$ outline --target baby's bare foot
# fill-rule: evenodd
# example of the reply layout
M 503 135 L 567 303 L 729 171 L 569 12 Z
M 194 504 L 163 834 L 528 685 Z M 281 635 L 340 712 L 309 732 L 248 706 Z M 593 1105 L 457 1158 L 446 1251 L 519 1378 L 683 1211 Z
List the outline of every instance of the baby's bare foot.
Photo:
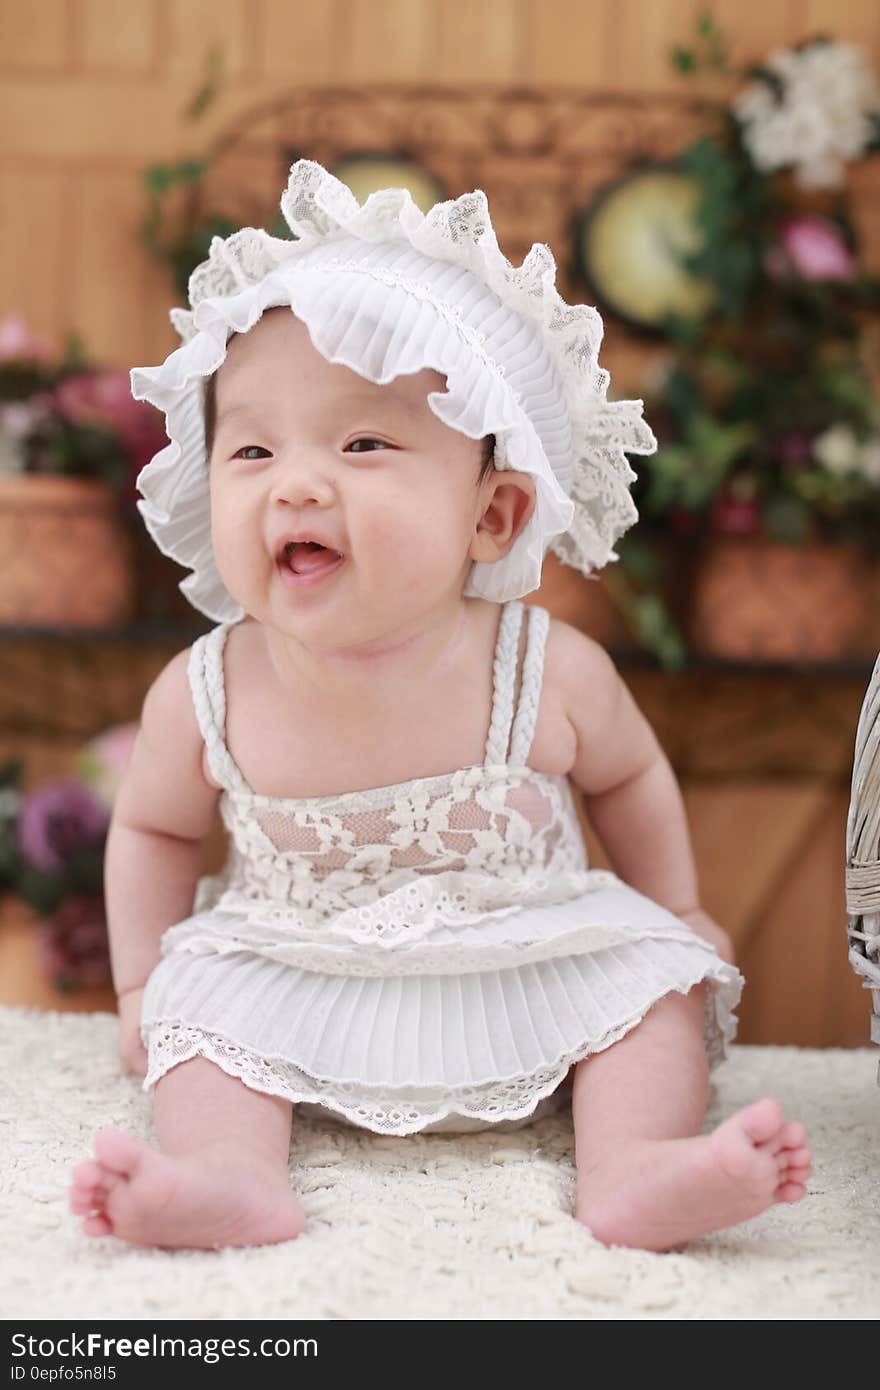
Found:
M 82 1232 L 92 1236 L 114 1235 L 137 1245 L 167 1248 L 209 1248 L 276 1243 L 296 1238 L 304 1228 L 306 1217 L 287 1184 L 286 1176 L 249 1163 L 242 1154 L 169 1156 L 122 1132 L 105 1128 L 96 1134 L 94 1142 L 96 1161 L 87 1161 L 75 1167 L 70 1195 L 70 1210 L 83 1217 Z
M 757 1215 L 776 1202 L 794 1202 L 802 1199 L 811 1170 L 811 1150 L 805 1146 L 806 1128 L 798 1122 L 785 1123 L 781 1105 L 767 1097 L 737 1112 L 709 1135 L 673 1140 L 646 1141 L 611 1162 L 579 1175 L 575 1215 L 605 1245 L 623 1245 L 658 1251 L 672 1249 L 699 1235 L 739 1223 Z

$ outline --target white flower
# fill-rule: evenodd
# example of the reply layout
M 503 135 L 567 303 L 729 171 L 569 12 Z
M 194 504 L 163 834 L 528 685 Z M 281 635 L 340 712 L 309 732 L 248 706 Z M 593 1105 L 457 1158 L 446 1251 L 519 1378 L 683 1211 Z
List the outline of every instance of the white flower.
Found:
M 756 168 L 765 172 L 793 164 L 798 182 L 803 188 L 834 188 L 843 182 L 845 162 L 860 158 L 872 136 L 871 114 L 880 113 L 880 87 L 861 47 L 852 43 L 816 41 L 799 50 L 778 50 L 771 54 L 765 65 L 782 80 L 783 94 L 779 103 L 770 84 L 760 79 L 747 86 L 732 102 L 732 108 L 744 127 L 743 137 Z
M 0 410 L 0 427 L 17 439 L 22 439 L 45 423 L 51 414 L 50 399 L 46 393 L 32 397 L 25 401 L 15 401 L 5 404 Z
M 0 789 L 0 821 L 15 819 L 19 813 L 22 801 L 21 793 L 12 788 L 8 787 Z
M 860 471 L 861 445 L 849 425 L 839 424 L 831 427 L 815 440 L 813 446 L 814 456 L 827 471 L 838 476 L 842 476 Z
M 24 450 L 19 439 L 0 426 L 0 476 L 19 474 L 25 472 L 26 459 Z
M 862 446 L 859 463 L 859 470 L 865 478 L 871 482 L 880 483 L 880 434 L 870 439 Z

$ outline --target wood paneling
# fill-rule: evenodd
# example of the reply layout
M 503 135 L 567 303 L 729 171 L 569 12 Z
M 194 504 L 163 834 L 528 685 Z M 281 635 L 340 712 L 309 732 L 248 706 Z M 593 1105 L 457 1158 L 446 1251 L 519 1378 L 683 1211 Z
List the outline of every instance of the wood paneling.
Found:
M 314 83 L 332 80 L 336 77 L 340 34 L 345 31 L 339 11 L 339 0 L 321 0 L 316 4 L 303 5 L 290 3 L 290 0 L 267 0 L 262 31 L 262 46 L 259 53 L 260 68 L 276 85 L 288 86 L 300 81 Z
M 403 71 L 410 78 L 424 78 L 433 72 L 434 55 L 429 53 L 428 28 L 430 0 L 341 0 L 337 14 L 337 23 L 332 41 L 334 58 L 332 72 L 334 79 L 362 83 L 364 72 L 370 72 L 372 81 L 396 80 Z
M 164 0 L 167 7 L 167 40 L 162 57 L 164 69 L 182 74 L 191 82 L 195 71 L 201 73 L 206 57 L 212 48 L 223 48 L 225 70 L 232 74 L 254 71 L 257 55 L 262 49 L 261 35 L 263 8 L 261 3 L 249 4 L 244 0 Z
M 141 181 L 135 170 L 103 171 L 84 170 L 78 181 L 76 199 L 68 214 L 73 246 L 71 261 L 71 295 L 67 311 L 71 324 L 89 323 L 88 356 L 101 361 L 121 364 L 135 362 L 145 340 L 140 314 L 146 302 L 147 258 L 131 259 L 131 246 L 136 243 L 144 211 Z
M 75 37 L 76 53 L 83 67 L 93 73 L 119 71 L 144 72 L 152 69 L 155 63 L 158 32 L 155 5 L 139 3 L 121 4 L 116 0 L 82 0 L 79 29 Z
M 800 27 L 805 37 L 820 34 L 865 45 L 877 58 L 877 50 L 880 45 L 880 9 L 875 0 L 800 0 Z
M 471 0 L 431 0 L 427 12 L 430 23 L 430 70 L 433 80 L 479 84 L 513 81 L 523 76 L 524 7 L 520 0 L 482 0 L 478 5 Z
M 17 163 L 0 166 L 0 312 L 19 313 L 35 331 L 59 343 L 65 326 L 70 322 L 69 310 L 71 283 L 70 199 L 73 189 L 73 178 L 60 166 L 48 169 Z M 66 238 L 59 234 L 59 228 L 67 228 Z
M 20 0 L 0 0 L 0 70 L 38 71 L 59 71 L 67 67 L 72 47 L 72 0 L 43 0 L 38 4 L 22 4 Z

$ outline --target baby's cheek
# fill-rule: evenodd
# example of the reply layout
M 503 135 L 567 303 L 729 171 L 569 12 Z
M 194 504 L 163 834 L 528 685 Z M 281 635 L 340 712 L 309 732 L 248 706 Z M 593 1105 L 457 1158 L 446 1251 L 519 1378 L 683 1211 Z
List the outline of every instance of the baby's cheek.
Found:
M 267 568 L 269 557 L 257 552 L 252 542 L 248 543 L 244 528 L 235 524 L 234 520 L 217 518 L 212 528 L 212 542 L 216 567 L 223 582 L 234 598 L 241 602 L 243 597 L 243 591 L 260 578 L 261 570 Z

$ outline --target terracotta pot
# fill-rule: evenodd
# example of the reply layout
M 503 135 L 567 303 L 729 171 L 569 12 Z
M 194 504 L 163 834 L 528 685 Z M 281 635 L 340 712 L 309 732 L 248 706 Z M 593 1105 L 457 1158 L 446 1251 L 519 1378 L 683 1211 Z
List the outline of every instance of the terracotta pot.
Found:
M 733 659 L 794 660 L 828 660 L 875 654 L 880 637 L 874 598 L 876 579 L 874 569 L 855 546 L 815 544 L 791 547 L 760 538 L 720 538 L 709 547 L 697 569 L 692 600 L 690 635 L 694 649 L 708 655 Z
M 570 566 L 564 564 L 550 551 L 543 562 L 541 588 L 522 599 L 525 604 L 532 602 L 546 608 L 552 616 L 566 622 L 584 632 L 605 647 L 619 641 L 622 625 L 615 606 L 609 597 L 601 577 L 587 578 Z
M 129 536 L 118 514 L 115 496 L 102 481 L 51 475 L 26 474 L 0 477 L 0 624 L 40 627 L 97 627 L 126 622 L 133 612 L 134 582 Z

